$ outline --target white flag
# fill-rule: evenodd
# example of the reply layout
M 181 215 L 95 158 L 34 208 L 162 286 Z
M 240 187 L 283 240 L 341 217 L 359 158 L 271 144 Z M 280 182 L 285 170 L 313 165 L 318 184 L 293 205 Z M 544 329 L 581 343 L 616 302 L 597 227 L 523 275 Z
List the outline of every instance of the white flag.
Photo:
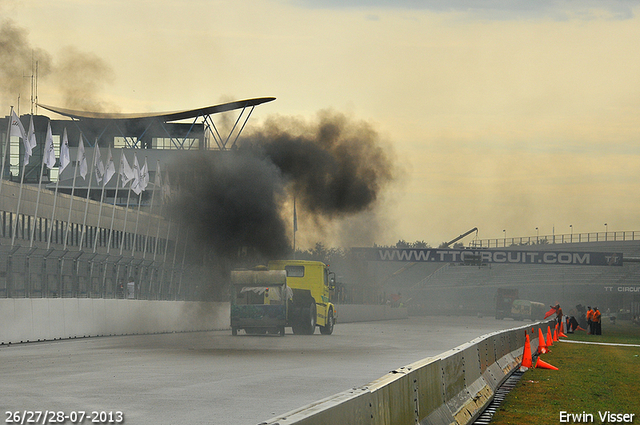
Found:
M 123 187 L 130 181 L 134 179 L 135 175 L 133 170 L 129 164 L 127 160 L 123 149 L 120 171 L 121 178 Z
M 98 148 L 97 142 L 94 148 L 97 151 L 93 154 L 95 155 L 94 167 L 96 179 L 96 183 L 100 183 L 102 180 L 105 173 L 105 170 L 104 165 L 101 160 L 101 156 L 99 146 Z
M 31 134 L 29 138 L 30 147 L 32 153 L 35 148 L 36 148 L 37 144 L 35 132 L 33 128 L 31 128 Z M 33 123 L 31 121 L 30 127 L 34 126 L 33 125 Z
M 48 125 L 45 142 L 45 149 L 43 161 L 46 166 L 51 170 L 54 166 L 56 161 L 54 146 L 53 138 L 50 123 Z
M 86 157 L 83 141 L 82 135 L 80 135 L 79 146 L 78 144 L 77 161 L 77 166 L 79 167 L 82 178 L 86 180 L 86 176 L 88 172 L 88 169 Z
M 140 189 L 141 183 L 141 178 L 140 167 L 137 158 L 137 157 L 134 153 L 134 159 L 133 172 L 134 176 L 133 181 L 131 185 L 131 189 L 133 190 L 135 194 L 139 195 L 142 191 L 142 189 Z
M 14 136 L 22 138 L 23 140 L 27 139 L 26 134 L 24 127 L 21 122 L 15 111 L 12 111 L 12 118 L 11 123 L 10 136 Z
M 27 136 L 28 142 L 28 147 L 29 155 L 33 155 L 33 150 L 37 145 L 35 132 L 34 127 L 33 118 L 33 114 L 30 119 L 29 132 Z
M 140 182 L 141 180 L 140 187 L 141 191 L 147 190 L 146 189 L 149 183 L 149 174 L 148 169 L 147 160 L 145 157 L 145 162 L 140 172 Z
M 60 160 L 59 173 L 63 173 L 62 172 L 70 162 L 70 158 L 68 140 L 66 127 L 63 131 L 63 135 L 62 140 L 60 146 Z
M 106 167 L 104 175 L 103 185 L 106 186 L 106 185 L 111 179 L 115 173 L 115 167 L 112 155 L 110 148 L 109 148 L 108 152 L 108 156 L 106 164 L 107 164 Z
M 25 166 L 28 165 L 31 156 L 33 152 L 33 149 L 36 145 L 36 138 L 34 128 L 33 120 L 33 116 L 31 116 L 29 128 L 27 135 L 27 137 L 23 139 L 24 151 L 24 161 L 23 163 Z

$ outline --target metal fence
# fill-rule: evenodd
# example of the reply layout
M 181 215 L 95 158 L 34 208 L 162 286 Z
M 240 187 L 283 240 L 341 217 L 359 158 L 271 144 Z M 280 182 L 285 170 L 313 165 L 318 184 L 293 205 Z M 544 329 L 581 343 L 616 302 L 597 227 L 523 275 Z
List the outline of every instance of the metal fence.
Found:
M 640 231 L 619 231 L 615 232 L 603 232 L 559 234 L 538 236 L 518 237 L 507 238 L 481 239 L 470 241 L 469 246 L 473 248 L 497 248 L 513 246 L 520 246 L 544 244 L 575 243 L 629 241 L 640 240 Z
M 29 298 L 52 297 L 77 298 L 128 298 L 152 300 L 195 300 L 198 295 L 198 283 L 204 278 L 203 271 L 196 267 L 185 264 L 181 256 L 172 255 L 172 260 L 166 261 L 161 257 L 157 260 L 128 256 L 100 254 L 87 252 L 56 249 L 49 249 L 2 245 L 0 249 L 0 298 Z

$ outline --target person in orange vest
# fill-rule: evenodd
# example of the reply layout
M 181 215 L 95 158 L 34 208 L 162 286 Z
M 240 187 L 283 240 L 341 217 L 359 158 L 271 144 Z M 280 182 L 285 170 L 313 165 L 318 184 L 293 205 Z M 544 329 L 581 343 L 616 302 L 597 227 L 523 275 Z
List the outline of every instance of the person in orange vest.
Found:
M 558 325 L 562 326 L 563 322 L 562 321 L 563 313 L 561 308 L 559 304 L 554 305 L 556 306 L 550 306 L 552 310 L 553 308 L 555 311 L 557 322 Z
M 589 305 L 588 308 L 586 315 L 587 323 L 587 334 L 593 334 L 593 325 L 592 321 L 593 317 L 593 311 Z
M 593 313 L 592 316 L 593 326 L 595 331 L 594 334 L 597 335 L 601 335 L 601 314 L 597 307 L 594 307 Z

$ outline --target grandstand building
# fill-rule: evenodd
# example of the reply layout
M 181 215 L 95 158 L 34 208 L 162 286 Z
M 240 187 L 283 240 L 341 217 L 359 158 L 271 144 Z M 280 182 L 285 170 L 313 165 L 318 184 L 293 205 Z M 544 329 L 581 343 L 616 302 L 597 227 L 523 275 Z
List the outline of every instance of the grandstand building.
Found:
M 164 113 L 120 114 L 78 111 L 43 105 L 39 106 L 64 119 L 55 119 L 42 115 L 23 115 L 18 119 L 28 134 L 32 125 L 36 143 L 25 166 L 25 153 L 29 150 L 22 137 L 10 136 L 13 114 L 0 120 L 0 145 L 2 162 L 0 192 L 0 297 L 121 297 L 121 284 L 133 281 L 137 287 L 136 298 L 159 299 L 197 299 L 197 271 L 185 269 L 185 241 L 177 225 L 165 219 L 163 191 L 170 190 L 172 160 L 188 151 L 206 153 L 233 149 L 254 108 L 275 98 L 255 98 L 195 109 Z M 146 187 L 135 190 L 133 183 L 123 186 L 118 176 L 123 156 L 132 168 L 136 162 L 146 178 Z M 235 113 L 237 117 L 232 127 L 225 132 L 215 123 L 214 116 L 223 112 Z M 104 185 L 95 171 L 99 162 L 106 168 L 111 154 L 115 174 Z M 60 148 L 66 132 L 70 162 L 61 173 Z M 56 159 L 52 167 L 45 166 L 49 127 Z M 79 161 L 78 151 L 83 148 L 85 161 Z M 83 178 L 83 164 L 87 167 Z

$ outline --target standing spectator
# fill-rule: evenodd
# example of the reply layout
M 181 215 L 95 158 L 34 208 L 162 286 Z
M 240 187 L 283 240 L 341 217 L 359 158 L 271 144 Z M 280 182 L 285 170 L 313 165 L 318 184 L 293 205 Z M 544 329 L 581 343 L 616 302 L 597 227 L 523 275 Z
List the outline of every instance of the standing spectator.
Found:
M 593 317 L 593 311 L 589 305 L 587 308 L 588 309 L 586 314 L 587 324 L 587 334 L 593 334 L 593 325 L 592 321 Z
M 595 331 L 594 335 L 601 335 L 601 314 L 597 307 L 594 307 L 593 316 L 592 314 L 593 320 L 593 327 Z

